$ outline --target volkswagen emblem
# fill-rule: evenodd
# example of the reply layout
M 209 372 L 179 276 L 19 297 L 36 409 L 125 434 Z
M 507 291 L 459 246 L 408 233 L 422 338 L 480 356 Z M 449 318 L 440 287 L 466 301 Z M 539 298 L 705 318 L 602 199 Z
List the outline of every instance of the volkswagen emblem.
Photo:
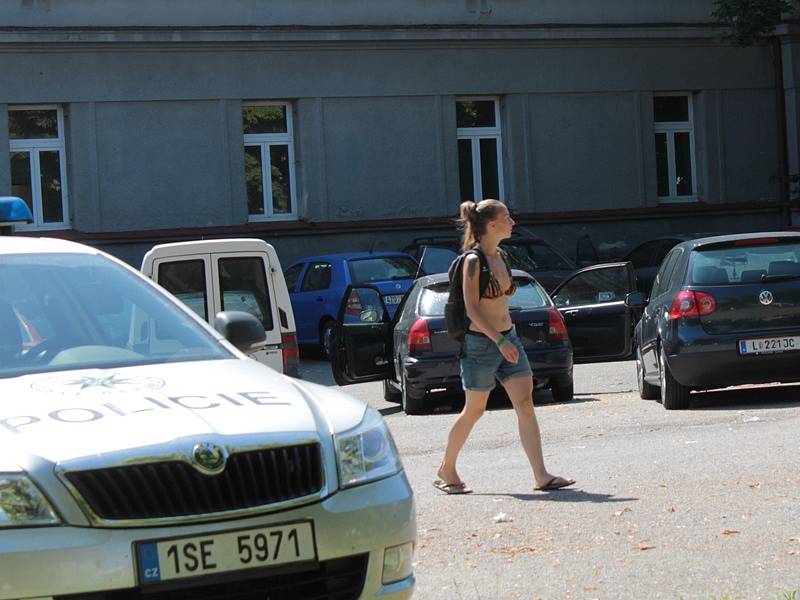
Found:
M 759 295 L 759 299 L 760 303 L 764 305 L 768 305 L 772 303 L 774 298 L 772 293 L 768 290 L 762 290 Z
M 397 290 L 400 290 L 402 287 L 402 285 L 398 283 L 396 284 L 395 285 Z
M 219 474 L 224 470 L 227 458 L 227 454 L 224 448 L 212 443 L 207 442 L 203 442 L 195 445 L 192 450 L 192 461 L 195 467 L 202 473 L 210 475 Z

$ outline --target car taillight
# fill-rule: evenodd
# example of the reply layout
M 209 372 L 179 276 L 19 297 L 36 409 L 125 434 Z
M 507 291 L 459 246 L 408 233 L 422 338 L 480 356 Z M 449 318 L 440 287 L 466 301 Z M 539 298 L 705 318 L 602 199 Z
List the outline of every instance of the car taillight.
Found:
M 568 338 L 568 332 L 561 313 L 556 308 L 550 308 L 548 315 L 548 336 L 550 341 L 566 341 Z
M 758 238 L 744 239 L 738 240 L 734 242 L 734 246 L 740 247 L 745 246 L 767 245 L 772 244 L 777 244 L 779 240 L 773 236 L 768 238 Z
M 299 359 L 299 350 L 296 333 L 284 333 L 282 336 L 282 353 L 284 374 L 295 377 L 298 375 Z
M 360 297 L 355 289 L 352 289 L 348 297 L 344 312 L 347 315 L 358 317 L 361 313 L 362 309 L 362 306 Z
M 682 290 L 675 296 L 671 305 L 668 317 L 671 320 L 683 318 L 706 316 L 716 311 L 716 301 L 714 297 L 706 292 Z
M 408 349 L 409 353 L 413 353 L 425 351 L 431 351 L 432 349 L 429 327 L 426 319 L 419 319 L 411 326 L 408 337 Z

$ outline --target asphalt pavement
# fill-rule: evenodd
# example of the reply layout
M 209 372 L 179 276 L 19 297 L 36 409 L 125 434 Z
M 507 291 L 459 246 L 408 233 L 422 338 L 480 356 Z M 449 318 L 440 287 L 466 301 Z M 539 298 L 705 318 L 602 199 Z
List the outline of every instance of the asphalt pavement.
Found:
M 537 394 L 536 403 L 548 469 L 577 480 L 575 487 L 555 492 L 534 492 L 531 472 L 518 439 L 514 411 L 501 398 L 492 402 L 467 443 L 459 460 L 459 472 L 475 493 L 448 497 L 432 485 L 448 431 L 460 404 L 445 401 L 430 415 L 409 417 L 384 400 L 380 383 L 358 384 L 344 389 L 383 412 L 396 441 L 417 500 L 418 540 L 414 566 L 419 586 L 415 598 L 430 599 L 560 598 L 781 599 L 800 589 L 800 386 L 774 386 L 731 389 L 694 395 L 690 411 L 665 411 L 658 402 L 639 399 L 632 361 L 576 366 L 574 402 L 555 404 L 547 391 Z M 327 385 L 335 385 L 326 362 L 303 359 L 302 377 Z

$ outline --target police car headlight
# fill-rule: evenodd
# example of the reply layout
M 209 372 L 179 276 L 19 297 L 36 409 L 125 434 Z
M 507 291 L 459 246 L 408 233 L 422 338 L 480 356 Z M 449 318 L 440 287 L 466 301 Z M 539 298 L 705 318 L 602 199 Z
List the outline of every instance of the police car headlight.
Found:
M 0 474 L 0 528 L 37 526 L 57 524 L 61 521 L 45 496 L 27 476 L 20 474 Z
M 393 439 L 380 414 L 374 409 L 368 408 L 361 423 L 355 428 L 335 436 L 335 442 L 341 488 L 351 487 L 393 475 L 400 471 L 402 467 Z

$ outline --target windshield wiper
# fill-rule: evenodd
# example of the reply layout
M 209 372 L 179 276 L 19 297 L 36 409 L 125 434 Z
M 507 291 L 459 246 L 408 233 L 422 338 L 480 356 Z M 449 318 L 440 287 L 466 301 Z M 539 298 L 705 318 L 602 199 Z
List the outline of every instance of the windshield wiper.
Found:
M 764 274 L 766 275 L 762 275 L 760 281 L 762 282 L 783 281 L 787 280 L 800 279 L 800 274 L 782 274 L 768 275 Z

